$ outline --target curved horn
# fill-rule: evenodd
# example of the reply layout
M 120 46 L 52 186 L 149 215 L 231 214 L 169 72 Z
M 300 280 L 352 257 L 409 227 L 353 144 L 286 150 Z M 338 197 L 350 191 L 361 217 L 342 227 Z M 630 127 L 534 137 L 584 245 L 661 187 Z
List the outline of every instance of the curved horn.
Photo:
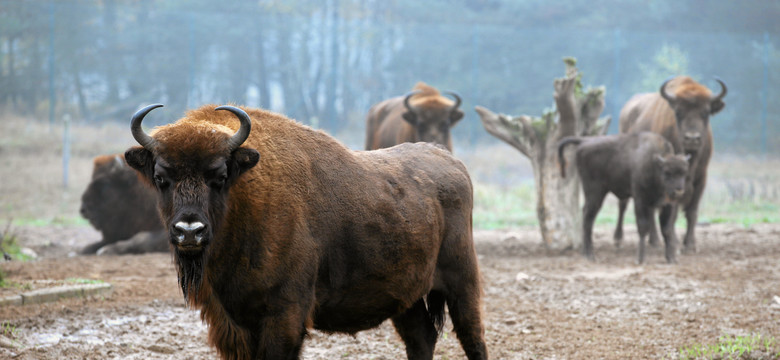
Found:
M 409 110 L 414 112 L 414 111 L 410 105 L 409 103 L 409 99 L 413 96 L 417 94 L 421 93 L 421 90 L 415 90 L 406 94 L 403 102 L 405 107 Z
M 215 108 L 215 110 L 225 110 L 229 111 L 235 115 L 239 119 L 240 123 L 240 127 L 236 133 L 228 140 L 228 145 L 230 153 L 231 152 L 236 149 L 244 143 L 248 137 L 251 129 L 251 120 L 248 114 L 243 110 L 233 106 L 226 105 Z
M 131 119 L 131 132 L 135 140 L 142 146 L 147 150 L 151 151 L 155 148 L 156 144 L 156 140 L 144 132 L 141 127 L 141 123 L 144 117 L 151 111 L 156 108 L 164 106 L 161 104 L 153 104 L 145 107 L 139 110 L 135 113 Z
M 451 110 L 455 110 L 461 105 L 462 101 L 460 97 L 457 93 L 451 91 L 447 91 L 444 93 L 448 94 L 454 98 L 455 98 L 456 102 L 452 108 Z
M 663 83 L 660 89 L 660 93 L 663 98 L 670 102 L 672 102 L 676 100 L 675 96 L 671 95 L 666 92 L 666 88 L 667 84 L 673 79 L 670 78 Z
M 723 81 L 719 78 L 715 76 L 715 80 L 720 84 L 721 88 L 721 92 L 716 96 L 712 98 L 712 101 L 720 100 L 727 95 L 727 87 Z

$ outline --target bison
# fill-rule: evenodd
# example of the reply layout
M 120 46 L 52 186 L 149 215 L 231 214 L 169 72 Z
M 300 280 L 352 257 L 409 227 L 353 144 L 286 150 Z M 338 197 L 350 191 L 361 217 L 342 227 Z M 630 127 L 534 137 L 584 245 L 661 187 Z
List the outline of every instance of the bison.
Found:
M 459 108 L 462 99 L 455 92 L 445 92 L 455 98 L 455 104 L 451 100 L 442 96 L 438 90 L 422 82 L 418 82 L 412 91 L 406 95 L 385 100 L 372 106 L 367 115 L 366 151 L 389 147 L 406 142 L 431 142 L 445 145 L 452 153 L 452 143 L 450 133 L 451 128 L 464 116 L 464 112 Z
M 353 334 L 391 319 L 411 359 L 431 359 L 447 305 L 458 338 L 469 359 L 487 359 L 481 315 L 481 281 L 472 236 L 472 185 L 465 166 L 441 146 L 426 143 L 406 144 L 376 151 L 352 151 L 326 134 L 269 111 L 229 106 L 206 106 L 190 111 L 175 123 L 156 128 L 149 136 L 140 127 L 144 115 L 160 105 L 151 105 L 138 111 L 131 120 L 132 134 L 140 145 L 126 150 L 126 161 L 157 189 L 160 213 L 168 230 L 180 286 L 187 304 L 201 309 L 201 318 L 209 325 L 208 338 L 223 359 L 297 359 L 309 328 Z
M 678 206 L 682 206 L 686 215 L 687 229 L 683 243 L 685 252 L 696 252 L 695 226 L 698 219 L 698 208 L 706 184 L 708 164 L 712 155 L 713 147 L 713 139 L 709 118 L 723 109 L 725 105 L 723 99 L 727 93 L 727 87 L 723 81 L 716 79 L 721 88 L 720 94 L 713 96 L 709 89 L 687 76 L 678 76 L 663 83 L 658 93 L 637 94 L 629 100 L 620 112 L 620 133 L 635 133 L 643 131 L 651 131 L 662 135 L 673 145 L 675 152 L 690 155 L 686 192 L 678 204 L 664 206 L 659 215 L 661 223 L 669 222 L 674 223 L 677 217 Z M 619 221 L 615 233 L 615 239 L 622 238 L 622 219 L 627 203 L 626 199 L 619 204 Z
M 96 156 L 93 161 L 94 165 L 91 181 L 82 195 L 80 212 L 102 235 L 102 240 L 88 245 L 81 250 L 82 254 L 121 254 L 169 251 L 168 241 L 156 208 L 156 193 L 146 185 L 135 170 L 125 164 L 124 154 Z
M 557 146 L 561 173 L 565 178 L 565 167 L 564 148 L 571 144 L 576 144 L 575 161 L 582 185 L 585 201 L 583 208 L 583 235 L 584 253 L 590 260 L 594 259 L 592 240 L 592 231 L 594 222 L 606 195 L 611 192 L 623 201 L 634 197 L 636 220 L 639 234 L 638 263 L 643 263 L 645 259 L 645 239 L 648 234 L 655 237 L 654 210 L 663 205 L 675 203 L 685 191 L 685 181 L 688 170 L 687 158 L 683 155 L 675 155 L 671 144 L 661 136 L 651 132 L 582 138 L 578 137 L 568 137 L 561 139 Z M 675 263 L 677 238 L 674 234 L 674 223 L 663 223 L 662 227 L 666 248 L 665 253 L 667 262 Z M 620 247 L 620 242 L 616 240 L 616 245 Z

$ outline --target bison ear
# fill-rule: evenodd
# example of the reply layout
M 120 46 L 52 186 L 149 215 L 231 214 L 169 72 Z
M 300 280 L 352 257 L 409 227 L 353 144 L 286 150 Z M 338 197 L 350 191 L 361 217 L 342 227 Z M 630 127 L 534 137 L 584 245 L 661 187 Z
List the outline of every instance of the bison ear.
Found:
M 725 104 L 722 100 L 718 99 L 711 102 L 710 107 L 710 114 L 714 115 L 715 114 L 722 110 L 725 106 Z
M 456 123 L 463 118 L 464 114 L 464 112 L 462 110 L 458 109 L 450 113 L 450 122 L 451 126 L 455 125 L 455 123 Z
M 413 126 L 416 126 L 417 122 L 417 114 L 411 111 L 408 111 L 404 113 L 403 112 L 402 117 L 403 119 Z
M 249 148 L 239 148 L 232 152 L 232 158 L 235 165 L 236 165 L 233 171 L 235 171 L 235 175 L 237 176 L 252 168 L 258 163 L 260 156 L 259 152 L 257 150 Z
M 125 153 L 125 160 L 129 166 L 133 168 L 144 175 L 144 177 L 150 181 L 153 179 L 154 169 L 154 161 L 152 153 L 146 149 L 140 146 L 136 146 L 129 149 Z

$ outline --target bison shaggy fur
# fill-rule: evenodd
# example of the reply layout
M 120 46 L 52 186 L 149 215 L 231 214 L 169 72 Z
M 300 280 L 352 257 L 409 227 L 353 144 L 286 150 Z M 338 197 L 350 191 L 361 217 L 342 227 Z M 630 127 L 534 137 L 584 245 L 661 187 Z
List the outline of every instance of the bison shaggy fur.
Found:
M 126 151 L 127 161 L 158 189 L 160 211 L 170 233 L 182 291 L 188 304 L 201 310 L 201 317 L 209 326 L 209 341 L 224 359 L 297 359 L 309 328 L 354 334 L 391 319 L 404 344 L 409 359 L 431 359 L 446 305 L 459 339 L 469 359 L 487 359 L 481 316 L 481 285 L 471 226 L 472 186 L 465 166 L 442 147 L 427 143 L 405 144 L 377 151 L 352 151 L 328 135 L 271 112 L 259 109 L 205 106 L 189 112 L 175 123 L 159 127 L 150 136 L 133 127 L 141 146 Z

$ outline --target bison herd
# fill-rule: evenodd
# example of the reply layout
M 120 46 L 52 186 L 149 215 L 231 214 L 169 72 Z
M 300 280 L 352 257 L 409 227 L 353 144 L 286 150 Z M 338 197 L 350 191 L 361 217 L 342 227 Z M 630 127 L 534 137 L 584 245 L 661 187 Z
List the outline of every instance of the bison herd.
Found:
M 120 154 L 96 157 L 92 181 L 82 196 L 82 213 L 104 237 L 83 249 L 84 254 L 116 254 L 171 251 L 183 296 L 189 305 L 201 309 L 201 317 L 209 326 L 208 342 L 226 359 L 297 359 L 309 328 L 354 334 L 390 319 L 404 343 L 409 359 L 430 359 L 447 312 L 468 359 L 488 358 L 482 321 L 480 273 L 472 237 L 472 184 L 465 165 L 453 156 L 450 130 L 464 115 L 460 95 L 447 91 L 454 101 L 427 84 L 418 83 L 410 93 L 375 104 L 366 115 L 366 151 L 352 151 L 330 136 L 272 112 L 253 108 L 208 105 L 188 112 L 181 120 L 146 133 L 141 128 L 142 119 L 161 104 L 141 108 L 131 119 L 131 133 L 139 144 Z M 628 100 L 620 115 L 620 135 L 561 139 L 558 146 L 561 175 L 566 176 L 565 147 L 576 146 L 574 159 L 585 197 L 582 234 L 584 255 L 593 260 L 592 225 L 607 193 L 618 196 L 620 213 L 614 236 L 616 247 L 621 245 L 623 215 L 629 199 L 633 198 L 640 239 L 638 261 L 645 260 L 645 238 L 652 246 L 660 242 L 654 218 L 657 209 L 667 262 L 675 262 L 678 242 L 673 228 L 680 205 L 688 223 L 682 251 L 696 252 L 695 226 L 713 144 L 709 117 L 724 108 L 725 83 L 717 95 L 689 77 L 681 76 L 665 82 L 657 93 L 639 94 Z

